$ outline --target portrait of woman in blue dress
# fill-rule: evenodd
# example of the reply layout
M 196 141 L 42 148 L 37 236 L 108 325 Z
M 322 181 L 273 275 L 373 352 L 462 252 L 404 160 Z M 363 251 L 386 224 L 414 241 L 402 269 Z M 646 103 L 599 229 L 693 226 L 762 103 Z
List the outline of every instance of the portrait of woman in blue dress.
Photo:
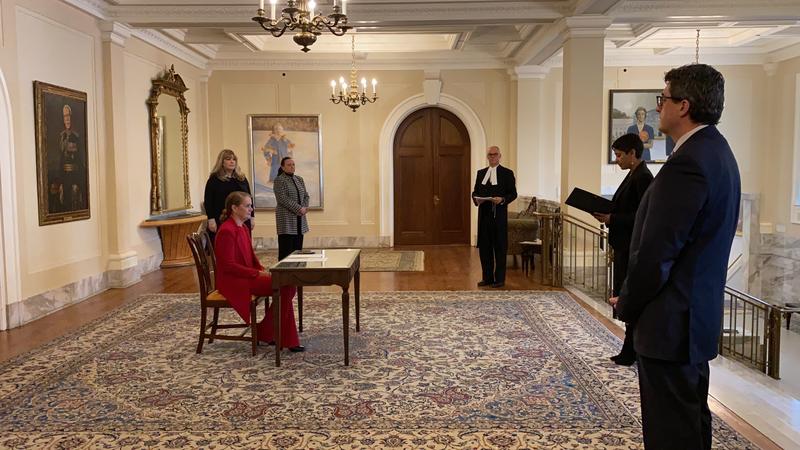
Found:
M 284 129 L 281 123 L 275 123 L 272 133 L 262 149 L 265 158 L 269 167 L 269 174 L 268 181 L 273 182 L 277 176 L 281 160 L 285 157 L 290 157 L 294 155 L 292 149 L 296 146 L 285 134 Z
M 650 150 L 653 146 L 654 130 L 651 126 L 645 123 L 647 112 L 646 108 L 639 106 L 635 112 L 635 120 L 633 124 L 628 127 L 626 133 L 631 133 L 639 135 L 644 147 L 644 150 L 642 156 L 642 160 L 650 162 L 652 160 Z

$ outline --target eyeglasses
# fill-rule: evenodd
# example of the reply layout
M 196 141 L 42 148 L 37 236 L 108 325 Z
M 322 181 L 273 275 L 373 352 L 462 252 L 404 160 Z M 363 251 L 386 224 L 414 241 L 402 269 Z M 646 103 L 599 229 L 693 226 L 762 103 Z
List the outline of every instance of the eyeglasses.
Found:
M 656 100 L 657 104 L 659 107 L 663 105 L 665 99 L 670 99 L 674 101 L 682 101 L 686 99 L 682 97 L 678 97 L 668 96 L 658 95 L 657 97 L 656 95 Z
M 492 157 L 499 156 L 499 153 L 488 153 L 487 156 Z

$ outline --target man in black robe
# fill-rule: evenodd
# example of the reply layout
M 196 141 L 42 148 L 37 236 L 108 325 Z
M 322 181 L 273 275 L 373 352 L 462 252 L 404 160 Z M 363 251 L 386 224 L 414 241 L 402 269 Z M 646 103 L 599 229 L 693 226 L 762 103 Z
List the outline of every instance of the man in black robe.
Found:
M 478 214 L 478 226 L 477 243 L 479 250 L 482 269 L 482 279 L 477 286 L 485 286 L 490 285 L 495 288 L 504 287 L 508 241 L 507 223 L 508 215 L 507 205 L 517 198 L 514 171 L 499 165 L 501 154 L 498 146 L 492 146 L 487 149 L 487 158 L 490 166 L 478 171 L 472 195 L 473 203 L 479 207 Z

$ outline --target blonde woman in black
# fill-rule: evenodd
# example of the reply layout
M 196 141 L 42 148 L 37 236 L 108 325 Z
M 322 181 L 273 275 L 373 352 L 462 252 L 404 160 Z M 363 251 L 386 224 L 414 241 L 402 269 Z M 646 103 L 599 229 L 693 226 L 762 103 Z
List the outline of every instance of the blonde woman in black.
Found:
M 238 158 L 232 150 L 224 149 L 219 154 L 205 187 L 204 198 L 204 205 L 208 221 L 208 229 L 212 242 L 221 223 L 220 217 L 225 207 L 225 200 L 230 193 L 239 191 L 251 194 L 250 186 L 248 181 L 238 164 Z M 254 228 L 254 218 L 251 217 L 245 224 L 250 231 Z

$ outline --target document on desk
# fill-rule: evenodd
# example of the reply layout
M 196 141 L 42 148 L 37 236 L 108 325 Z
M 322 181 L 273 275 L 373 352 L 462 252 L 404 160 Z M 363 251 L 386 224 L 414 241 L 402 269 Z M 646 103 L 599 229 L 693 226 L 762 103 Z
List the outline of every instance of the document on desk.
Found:
M 319 262 L 327 260 L 324 250 L 310 250 L 308 251 L 302 251 L 289 255 L 281 261 L 298 262 Z
M 601 213 L 606 214 L 612 211 L 613 202 L 607 199 L 595 194 L 576 187 L 574 188 L 565 202 L 566 204 L 574 207 L 589 213 Z

